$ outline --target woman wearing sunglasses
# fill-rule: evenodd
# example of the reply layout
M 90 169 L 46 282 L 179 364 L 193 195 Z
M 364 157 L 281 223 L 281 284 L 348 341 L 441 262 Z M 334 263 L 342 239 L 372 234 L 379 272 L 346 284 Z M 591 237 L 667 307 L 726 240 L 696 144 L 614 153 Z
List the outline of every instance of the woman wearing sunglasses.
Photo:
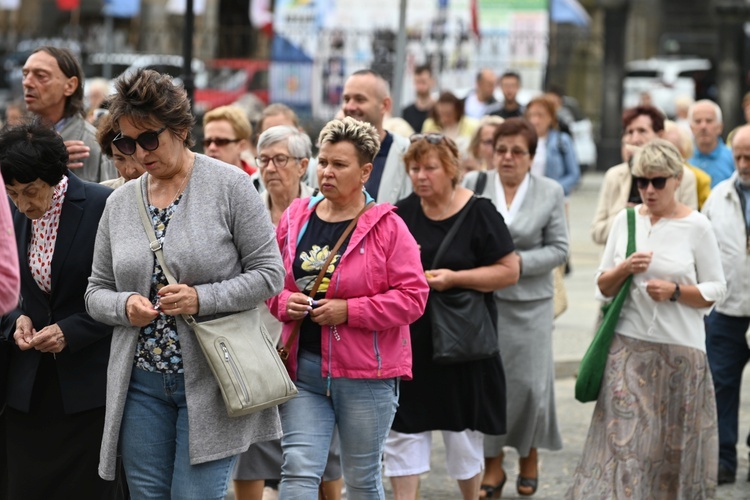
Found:
M 140 177 L 146 171 L 143 167 L 133 156 L 124 154 L 112 144 L 112 140 L 116 137 L 118 133 L 114 128 L 111 117 L 107 111 L 101 118 L 97 130 L 97 140 L 104 155 L 112 161 L 119 174 L 118 178 L 100 182 L 102 184 L 113 189 L 121 188 L 126 182 Z
M 507 478 L 506 471 L 503 467 L 504 446 L 515 448 L 519 456 L 519 474 L 516 480 L 517 493 L 525 496 L 534 495 L 539 484 L 537 449 L 559 450 L 562 444 L 557 422 L 554 389 L 554 364 L 552 352 L 553 309 L 553 269 L 565 262 L 568 251 L 568 238 L 566 229 L 563 190 L 559 183 L 551 179 L 529 174 L 537 146 L 537 135 L 531 123 L 522 118 L 510 118 L 497 127 L 494 137 L 494 169 L 486 173 L 484 189 L 478 189 L 478 173 L 469 173 L 464 180 L 464 185 L 475 190 L 477 194 L 491 200 L 507 225 L 520 258 L 521 275 L 517 285 L 495 292 L 494 296 L 498 314 L 499 345 L 505 368 L 507 388 L 507 432 L 504 436 L 486 435 L 484 446 L 486 466 L 481 493 L 488 497 L 499 497 Z
M 283 463 L 279 498 L 317 498 L 320 479 L 324 472 L 334 428 L 338 427 L 342 468 L 349 499 L 385 499 L 381 476 L 381 458 L 385 441 L 398 403 L 399 379 L 412 377 L 408 325 L 423 314 L 428 288 L 420 268 L 417 244 L 390 204 L 374 204 L 364 188 L 372 169 L 372 161 L 380 147 L 378 131 L 368 123 L 348 117 L 329 122 L 320 133 L 317 171 L 320 194 L 311 198 L 295 199 L 281 217 L 276 233 L 287 273 L 283 292 L 267 302 L 273 315 L 283 322 L 282 341 L 290 346 L 287 367 L 298 388 L 300 395 L 281 406 Z M 352 222 L 356 225 L 347 237 L 346 231 Z M 316 280 L 321 286 L 314 290 Z
M 180 315 L 192 314 L 199 320 L 250 309 L 279 291 L 284 276 L 271 222 L 249 177 L 239 169 L 190 151 L 194 121 L 185 90 L 173 84 L 171 77 L 149 70 L 141 70 L 119 81 L 109 110 L 118 133 L 112 147 L 135 158 L 148 173 L 117 190 L 104 211 L 97 238 L 96 255 L 86 297 L 87 308 L 92 316 L 115 327 L 107 379 L 106 423 L 99 472 L 103 478 L 112 478 L 117 454 L 121 453 L 131 495 L 135 498 L 224 498 L 235 457 L 252 443 L 280 437 L 277 408 L 229 419 L 219 388 L 193 333 Z M 166 262 L 179 284 L 169 284 L 153 253 L 139 214 L 139 204 L 144 202 Z
M 644 146 L 634 159 L 633 174 L 643 202 L 635 207 L 635 252 L 626 258 L 628 230 L 625 210 L 619 214 L 613 223 L 597 275 L 597 294 L 608 300 L 616 295 L 628 276 L 633 278 L 609 351 L 605 372 L 581 461 L 575 471 L 573 485 L 566 495 L 570 498 L 714 498 L 718 472 L 718 439 L 714 388 L 706 354 L 704 318 L 714 303 L 723 300 L 726 290 L 719 249 L 711 225 L 705 216 L 675 200 L 675 192 L 682 178 L 683 161 L 676 147 L 664 140 L 655 139 Z
M 434 362 L 431 320 L 427 314 L 410 325 L 413 356 L 413 380 L 402 383 L 398 410 L 386 445 L 385 458 L 385 475 L 390 477 L 396 500 L 417 499 L 419 475 L 430 470 L 431 435 L 433 430 L 441 430 L 446 447 L 447 474 L 457 480 L 463 499 L 470 500 L 478 499 L 484 459 L 482 433 L 503 434 L 505 430 L 505 382 L 501 357 L 496 354 L 480 360 L 447 364 Z M 519 273 L 518 260 L 511 237 L 502 219 L 489 201 L 481 199 L 468 206 L 473 193 L 458 183 L 460 173 L 457 147 L 453 141 L 438 134 L 418 134 L 413 136 L 411 145 L 404 158 L 415 192 L 398 204 L 398 212 L 420 246 L 422 267 L 432 290 L 450 294 L 451 290 L 468 289 L 482 292 L 491 317 L 495 314 L 492 292 L 516 283 Z M 465 211 L 465 217 L 435 269 L 432 262 L 446 235 Z

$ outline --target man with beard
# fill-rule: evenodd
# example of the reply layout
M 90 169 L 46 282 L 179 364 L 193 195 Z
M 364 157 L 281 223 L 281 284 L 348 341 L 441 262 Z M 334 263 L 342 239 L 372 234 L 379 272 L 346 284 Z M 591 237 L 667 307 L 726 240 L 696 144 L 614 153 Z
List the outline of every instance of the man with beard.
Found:
M 84 77 L 80 64 L 73 53 L 67 49 L 48 46 L 43 46 L 36 49 L 29 57 L 23 67 L 23 89 L 27 110 L 40 118 L 55 129 L 63 138 L 70 157 L 68 167 L 76 169 L 75 174 L 86 181 L 97 182 L 118 178 L 118 174 L 112 163 L 103 156 L 96 138 L 96 128 L 85 120 L 84 113 L 83 91 Z
M 415 132 L 421 131 L 424 122 L 429 116 L 435 103 L 431 93 L 435 83 L 429 63 L 415 68 L 413 78 L 416 95 L 416 101 L 403 109 L 402 116 Z
M 718 484 L 735 483 L 737 463 L 738 414 L 743 370 L 750 359 L 750 350 L 746 338 L 746 333 L 750 324 L 750 295 L 747 290 L 750 279 L 750 125 L 739 127 L 733 137 L 732 152 L 736 170 L 730 178 L 717 184 L 703 207 L 703 212 L 711 221 L 721 252 L 721 259 L 727 283 L 727 298 L 715 307 L 706 320 L 706 349 L 715 387 L 719 438 L 719 453 Z
M 696 150 L 692 157 L 688 160 L 690 164 L 697 166 L 711 176 L 711 184 L 712 188 L 722 181 L 730 177 L 734 171 L 734 161 L 732 157 L 732 153 L 721 138 L 723 127 L 722 113 L 720 107 L 712 101 L 704 99 L 696 102 L 689 109 L 688 118 L 695 141 Z
M 380 149 L 373 162 L 373 168 L 369 179 L 365 186 L 368 193 L 379 203 L 388 202 L 393 204 L 397 201 L 409 195 L 412 191 L 412 186 L 402 159 L 410 144 L 408 139 L 386 131 L 383 127 L 383 121 L 386 114 L 391 110 L 392 102 L 388 83 L 380 74 L 368 69 L 354 72 L 347 80 L 344 86 L 342 108 L 344 115 L 353 117 L 357 120 L 370 123 L 378 131 L 381 143 Z

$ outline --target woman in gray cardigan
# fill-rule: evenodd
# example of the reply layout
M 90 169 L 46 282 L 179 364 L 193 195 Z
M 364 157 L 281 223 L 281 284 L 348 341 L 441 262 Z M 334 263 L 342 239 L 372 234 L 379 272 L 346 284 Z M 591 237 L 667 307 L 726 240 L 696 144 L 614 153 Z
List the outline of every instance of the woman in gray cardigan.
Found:
M 235 457 L 253 443 L 280 437 L 277 408 L 229 419 L 218 387 L 192 331 L 180 316 L 191 313 L 203 318 L 250 309 L 281 290 L 283 272 L 272 224 L 250 179 L 244 172 L 215 160 L 191 152 L 193 119 L 184 89 L 174 85 L 170 77 L 150 70 L 142 70 L 120 81 L 110 110 L 118 135 L 112 142 L 120 151 L 137 159 L 148 172 L 140 180 L 127 183 L 109 200 L 99 226 L 93 267 L 86 295 L 87 309 L 93 318 L 115 327 L 107 377 L 106 415 L 99 470 L 101 477 L 112 479 L 116 456 L 120 450 L 132 498 L 190 498 L 223 499 Z M 146 201 L 157 239 L 162 242 L 165 260 L 179 284 L 169 285 L 152 251 L 138 212 L 138 189 Z
M 554 365 L 552 353 L 553 307 L 553 270 L 565 261 L 568 251 L 568 239 L 565 220 L 563 189 L 556 181 L 529 173 L 537 144 L 537 135 L 531 124 L 523 118 L 512 118 L 497 127 L 494 138 L 494 170 L 487 172 L 483 190 L 476 189 L 479 173 L 471 172 L 464 180 L 464 186 L 475 189 L 477 194 L 491 199 L 505 220 L 521 260 L 521 274 L 517 285 L 494 292 L 498 311 L 499 344 L 506 375 L 507 399 L 507 434 L 503 436 L 485 436 L 485 473 L 482 488 L 486 497 L 499 497 L 507 477 L 503 467 L 503 446 L 515 447 L 520 457 L 516 489 L 521 496 L 534 495 L 538 484 L 537 448 L 559 450 L 562 445 L 556 418 L 554 390 Z

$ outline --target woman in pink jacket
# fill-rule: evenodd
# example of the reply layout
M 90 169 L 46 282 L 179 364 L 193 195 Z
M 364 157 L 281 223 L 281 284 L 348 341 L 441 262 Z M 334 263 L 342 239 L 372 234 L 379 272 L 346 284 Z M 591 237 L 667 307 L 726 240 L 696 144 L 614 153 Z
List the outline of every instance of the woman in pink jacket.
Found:
M 0 314 L 3 314 L 15 308 L 18 303 L 20 281 L 16 239 L 14 233 L 8 198 L 5 189 L 5 185 L 0 175 Z
M 283 462 L 279 498 L 315 498 L 325 466 L 334 425 L 339 425 L 342 465 L 349 499 L 384 498 L 380 462 L 385 440 L 397 407 L 400 378 L 411 378 L 411 351 L 409 325 L 423 314 L 428 292 L 416 242 L 390 204 L 373 205 L 366 210 L 327 268 L 324 278 L 313 300 L 307 298 L 325 261 L 347 226 L 373 200 L 363 188 L 373 169 L 372 162 L 380 147 L 378 133 L 370 124 L 349 118 L 329 122 L 321 132 L 317 172 L 321 195 L 294 201 L 283 215 L 277 229 L 277 237 L 287 273 L 283 292 L 267 302 L 271 311 L 284 324 L 282 342 L 287 343 L 296 321 L 302 320 L 299 336 L 290 348 L 288 368 L 301 394 L 281 407 Z

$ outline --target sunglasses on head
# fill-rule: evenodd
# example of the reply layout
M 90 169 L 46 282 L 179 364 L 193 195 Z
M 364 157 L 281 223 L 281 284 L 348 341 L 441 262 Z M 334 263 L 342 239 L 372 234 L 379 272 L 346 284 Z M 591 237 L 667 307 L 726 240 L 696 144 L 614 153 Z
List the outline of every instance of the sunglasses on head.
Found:
M 660 190 L 665 188 L 667 181 L 670 177 L 656 177 L 652 178 L 640 177 L 635 177 L 635 181 L 637 185 L 638 189 L 647 189 L 649 184 L 653 185 L 654 189 Z
M 213 142 L 217 147 L 223 147 L 231 143 L 235 143 L 240 141 L 241 139 L 214 138 L 205 138 L 202 142 L 204 148 L 208 148 Z
M 113 140 L 112 143 L 121 153 L 128 155 L 133 155 L 136 151 L 136 144 L 140 145 L 143 150 L 148 151 L 155 151 L 159 146 L 158 136 L 168 127 L 163 127 L 156 131 L 149 131 L 141 133 L 138 137 L 134 139 L 128 136 L 124 136 L 121 131 Z
M 417 133 L 410 136 L 410 142 L 414 143 L 420 140 L 425 140 L 431 144 L 436 145 L 445 140 L 445 138 L 442 134 L 434 133 L 429 133 L 425 134 L 421 133 Z

